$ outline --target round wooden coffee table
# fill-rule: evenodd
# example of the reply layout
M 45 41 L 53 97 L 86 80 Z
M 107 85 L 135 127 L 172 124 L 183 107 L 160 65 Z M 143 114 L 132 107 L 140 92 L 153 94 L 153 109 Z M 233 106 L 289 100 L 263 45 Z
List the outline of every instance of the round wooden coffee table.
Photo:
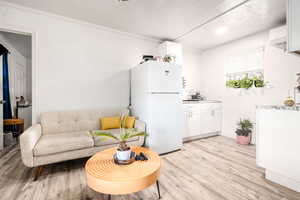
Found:
M 159 199 L 161 198 L 160 194 L 158 178 L 160 173 L 161 160 L 158 154 L 149 150 L 149 149 L 141 147 L 130 147 L 138 155 L 141 151 L 148 157 L 148 161 L 136 161 L 131 164 L 127 165 L 118 165 L 114 163 L 113 156 L 115 153 L 117 148 L 111 148 L 97 153 L 88 160 L 85 166 L 87 185 L 94 190 L 109 195 L 109 199 L 111 199 L 111 195 L 117 195 L 128 194 L 140 191 L 156 183 L 158 194 Z

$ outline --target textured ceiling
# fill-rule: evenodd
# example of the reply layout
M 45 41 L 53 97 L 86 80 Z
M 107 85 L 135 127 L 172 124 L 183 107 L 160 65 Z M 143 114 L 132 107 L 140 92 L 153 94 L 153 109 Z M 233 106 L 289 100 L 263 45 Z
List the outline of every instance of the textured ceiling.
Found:
M 285 7 L 285 0 L 252 0 L 237 8 L 207 24 L 186 35 L 178 40 L 179 41 L 190 46 L 202 49 L 202 50 L 223 44 L 246 36 L 266 30 L 277 26 L 285 23 L 285 15 L 286 11 Z M 223 29 L 223 32 L 218 30 Z
M 117 0 L 74 0 L 70 1 L 62 0 L 5 0 L 9 2 L 60 15 L 89 22 L 100 25 L 127 32 L 141 35 L 160 40 L 172 40 L 176 39 L 184 44 L 201 49 L 208 48 L 257 32 L 279 25 L 285 18 L 285 0 L 130 0 L 127 2 L 120 2 Z M 229 31 L 225 34 L 217 37 L 214 33 L 220 26 L 225 26 Z M 227 11 L 244 2 L 248 2 L 211 21 L 214 17 L 223 14 Z M 203 26 L 199 26 L 209 21 L 211 22 Z

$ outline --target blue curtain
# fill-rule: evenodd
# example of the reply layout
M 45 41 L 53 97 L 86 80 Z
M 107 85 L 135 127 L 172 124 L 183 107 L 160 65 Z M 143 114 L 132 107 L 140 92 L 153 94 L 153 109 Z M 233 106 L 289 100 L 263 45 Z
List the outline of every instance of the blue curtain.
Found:
M 5 103 L 3 103 L 3 119 L 11 119 L 12 117 L 12 113 L 10 97 L 9 84 L 9 78 L 8 59 L 8 51 L 4 46 L 0 44 L 0 55 L 2 55 L 3 61 L 3 78 L 3 99 Z

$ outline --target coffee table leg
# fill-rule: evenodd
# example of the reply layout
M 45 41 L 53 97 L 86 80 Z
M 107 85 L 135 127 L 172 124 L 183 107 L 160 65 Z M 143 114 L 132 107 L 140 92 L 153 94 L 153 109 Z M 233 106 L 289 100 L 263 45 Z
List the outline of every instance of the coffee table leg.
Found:
M 156 183 L 158 194 L 160 200 L 161 198 L 159 185 L 159 181 L 157 179 Z
M 108 196 L 108 200 L 111 200 L 111 195 L 109 194 Z

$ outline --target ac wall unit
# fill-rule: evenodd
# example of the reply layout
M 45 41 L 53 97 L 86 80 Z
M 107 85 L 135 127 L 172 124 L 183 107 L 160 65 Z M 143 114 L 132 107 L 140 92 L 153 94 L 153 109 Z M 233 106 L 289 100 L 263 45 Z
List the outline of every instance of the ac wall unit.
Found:
M 278 27 L 271 30 L 270 29 L 269 36 L 269 45 L 273 46 L 277 48 L 283 49 L 285 52 L 287 49 L 287 27 L 285 24 L 284 26 Z

